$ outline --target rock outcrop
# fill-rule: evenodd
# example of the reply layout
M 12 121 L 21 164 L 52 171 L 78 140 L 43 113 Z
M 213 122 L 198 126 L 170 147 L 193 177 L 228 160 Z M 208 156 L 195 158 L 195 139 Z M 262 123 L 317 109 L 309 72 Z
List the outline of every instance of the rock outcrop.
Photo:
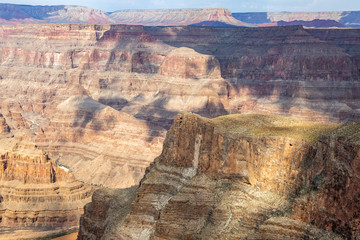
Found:
M 81 225 L 78 239 L 304 239 L 357 239 L 359 235 L 359 194 L 356 190 L 359 174 L 359 124 L 353 123 L 340 126 L 298 121 L 291 118 L 276 117 L 257 115 L 230 115 L 209 120 L 193 114 L 183 113 L 178 115 L 165 140 L 162 153 L 148 169 L 134 195 L 134 189 L 120 190 L 116 192 L 95 192 L 92 202 L 85 207 L 86 214 L 81 218 Z M 100 230 L 96 231 L 92 226 L 99 226 Z M 114 213 L 115 205 L 121 207 Z M 129 204 L 131 197 L 135 199 Z
M 77 226 L 80 215 L 83 213 L 83 205 L 89 201 L 93 191 L 92 187 L 75 180 L 74 176 L 65 169 L 58 167 L 54 159 L 49 158 L 47 154 L 44 154 L 25 138 L 20 138 L 16 137 L 9 139 L 1 139 L 0 172 L 0 227 L 54 227 L 65 228 Z
M 360 44 L 358 38 L 359 30 L 307 30 L 299 26 L 260 28 L 160 27 L 151 27 L 120 25 L 69 24 L 44 24 L 40 25 L 1 25 L 0 30 L 0 115 L 1 138 L 24 133 L 41 149 L 71 169 L 77 179 L 90 183 L 113 187 L 128 187 L 138 183 L 152 160 L 159 155 L 165 135 L 177 113 L 181 111 L 192 111 L 206 117 L 213 117 L 234 113 L 256 113 L 294 116 L 300 119 L 324 122 L 338 122 L 360 119 L 359 95 Z

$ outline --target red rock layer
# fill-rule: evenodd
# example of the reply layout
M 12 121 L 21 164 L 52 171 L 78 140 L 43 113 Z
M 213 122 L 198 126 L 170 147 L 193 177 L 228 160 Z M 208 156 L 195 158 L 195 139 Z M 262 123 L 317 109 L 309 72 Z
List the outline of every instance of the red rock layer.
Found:
M 27 156 L 23 156 L 19 154 L 7 153 L 0 155 L 0 181 L 11 181 L 16 180 L 21 182 L 25 184 L 37 183 L 54 183 L 57 181 L 73 181 L 74 179 L 72 175 L 60 169 L 56 164 L 54 159 L 51 159 L 46 155 L 34 157 Z
M 89 201 L 93 191 L 91 187 L 81 182 L 75 180 L 73 175 L 57 166 L 55 160 L 42 153 L 26 140 L 12 137 L 7 139 L 1 139 L 0 172 L 0 227 L 61 227 L 65 228 L 70 227 L 77 226 L 80 215 L 83 213 L 83 205 Z

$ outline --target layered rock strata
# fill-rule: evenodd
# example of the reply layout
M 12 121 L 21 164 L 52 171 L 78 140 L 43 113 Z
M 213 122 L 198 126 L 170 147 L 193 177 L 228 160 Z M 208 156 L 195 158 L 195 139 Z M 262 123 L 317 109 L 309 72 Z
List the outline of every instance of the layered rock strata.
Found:
M 310 27 L 328 28 L 329 27 L 346 27 L 359 28 L 360 26 L 359 19 L 360 11 L 336 11 L 332 12 L 262 12 L 240 13 L 233 13 L 232 16 L 237 19 L 246 23 L 252 24 L 256 24 L 258 26 L 274 26 L 284 24 L 289 24 L 293 25 L 297 23 L 301 23 Z
M 0 227 L 59 227 L 64 228 L 77 226 L 80 215 L 83 213 L 83 205 L 89 201 L 93 191 L 92 188 L 82 182 L 76 181 L 73 175 L 57 166 L 55 160 L 50 158 L 45 154 L 35 148 L 30 148 L 31 144 L 21 139 L 1 141 L 0 170 Z
M 359 195 L 355 188 L 360 173 L 358 168 L 359 152 L 359 124 L 348 124 L 341 127 L 301 121 L 289 118 L 254 115 L 230 115 L 209 120 L 193 114 L 183 113 L 178 115 L 165 140 L 162 153 L 148 169 L 135 194 L 132 190 L 120 190 L 109 192 L 95 192 L 92 202 L 85 207 L 85 213 L 82 217 L 78 239 L 319 239 L 357 239 L 359 235 Z M 115 206 L 123 206 L 114 213 Z M 131 197 L 135 199 L 129 204 Z
M 81 23 L 104 24 L 114 24 L 119 22 L 109 16 L 106 12 L 96 9 L 81 6 L 69 5 L 42 6 L 24 5 L 1 3 L 0 6 L 0 24 L 30 24 L 39 23 L 37 24 L 46 23 Z
M 214 117 L 231 113 L 257 113 L 295 116 L 300 119 L 327 122 L 338 122 L 360 119 L 359 91 L 360 48 L 357 30 L 310 30 L 306 30 L 299 26 L 264 28 L 155 27 L 119 25 L 67 24 L 46 24 L 38 25 L 0 26 L 0 115 L 0 128 L 4 134 L 13 135 L 22 132 L 32 139 L 38 146 L 72 170 L 76 178 L 88 182 L 113 187 L 128 187 L 139 182 L 149 164 L 160 152 L 165 135 L 177 113 L 181 111 L 191 111 L 207 117 Z
M 220 22 L 235 26 L 247 26 L 247 25 L 233 17 L 231 12 L 227 9 L 221 8 L 206 8 L 204 9 L 167 9 L 145 10 L 121 10 L 113 12 L 109 16 L 114 19 L 123 23 L 130 24 L 150 26 L 184 26 L 202 22 L 207 21 Z

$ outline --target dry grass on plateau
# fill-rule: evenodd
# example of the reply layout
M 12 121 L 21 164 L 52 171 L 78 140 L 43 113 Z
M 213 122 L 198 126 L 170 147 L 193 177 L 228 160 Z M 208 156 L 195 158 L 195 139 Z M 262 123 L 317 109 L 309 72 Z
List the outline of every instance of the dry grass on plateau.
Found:
M 327 135 L 339 128 L 339 125 L 319 123 L 306 121 L 303 121 L 289 117 L 271 116 L 267 115 L 249 114 L 241 115 L 235 114 L 237 115 L 228 115 L 215 118 L 210 120 L 215 126 L 218 131 L 224 133 L 229 136 L 235 137 L 248 136 L 260 136 L 258 137 L 266 136 L 287 137 L 310 142 L 315 142 L 319 135 Z

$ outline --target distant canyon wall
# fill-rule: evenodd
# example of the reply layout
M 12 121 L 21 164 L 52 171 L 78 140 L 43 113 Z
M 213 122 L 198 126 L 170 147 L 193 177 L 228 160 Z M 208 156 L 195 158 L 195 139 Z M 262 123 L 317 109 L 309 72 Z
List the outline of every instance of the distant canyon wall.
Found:
M 302 25 L 309 28 L 360 28 L 360 11 L 311 12 L 259 12 L 233 13 L 229 10 L 224 8 L 177 9 L 172 9 L 124 10 L 114 9 L 114 12 L 107 12 L 97 9 L 93 9 L 85 6 L 67 5 L 55 5 L 51 6 L 27 5 L 0 3 L 0 24 L 34 24 L 57 23 L 78 23 L 101 24 L 127 24 L 151 26 L 180 26 L 195 25 L 199 26 L 244 27 L 256 27 L 298 25 Z
M 255 24 L 258 26 L 272 26 L 288 24 L 294 25 L 299 24 L 309 27 L 314 28 L 338 28 L 336 27 L 345 28 L 360 28 L 359 16 L 360 18 L 360 11 L 334 11 L 332 12 L 260 12 L 238 13 L 233 13 L 232 16 L 238 20 L 250 24 Z

